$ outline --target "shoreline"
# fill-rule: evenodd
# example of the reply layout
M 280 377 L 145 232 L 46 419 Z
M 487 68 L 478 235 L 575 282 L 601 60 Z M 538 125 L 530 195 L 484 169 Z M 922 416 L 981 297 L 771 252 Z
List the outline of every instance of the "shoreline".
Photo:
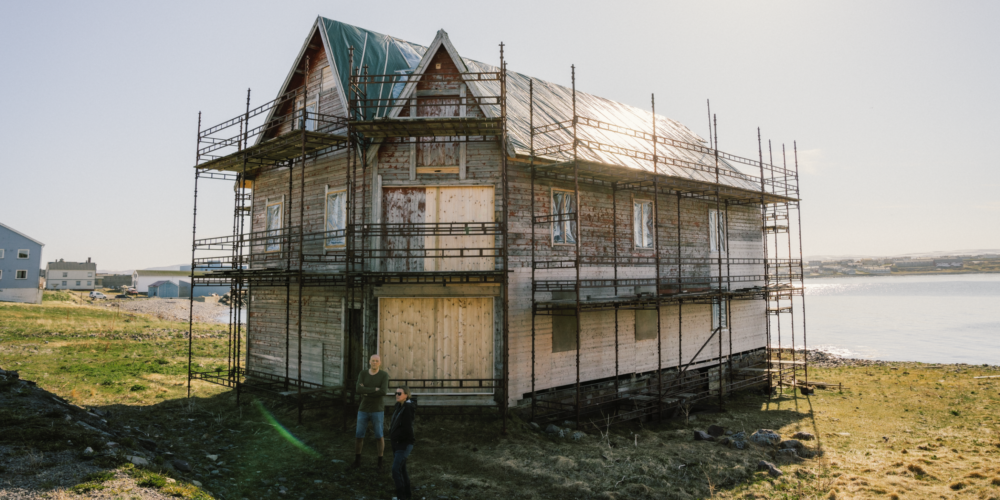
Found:
M 806 359 L 810 367 L 830 368 L 880 366 L 896 367 L 901 366 L 928 368 L 939 368 L 952 367 L 961 369 L 968 368 L 975 368 L 1000 371 L 1000 365 L 959 363 L 929 363 L 917 361 L 894 361 L 845 357 L 825 351 L 815 349 L 798 350 L 794 351 L 796 355 L 806 354 Z M 791 349 L 782 349 L 781 353 L 789 353 Z
M 1000 274 L 1000 271 L 976 271 L 972 272 L 925 272 L 880 274 L 831 275 L 811 276 L 804 276 L 803 279 L 834 278 L 849 278 L 872 277 L 890 277 L 913 276 L 949 275 L 947 276 L 958 275 L 991 274 Z

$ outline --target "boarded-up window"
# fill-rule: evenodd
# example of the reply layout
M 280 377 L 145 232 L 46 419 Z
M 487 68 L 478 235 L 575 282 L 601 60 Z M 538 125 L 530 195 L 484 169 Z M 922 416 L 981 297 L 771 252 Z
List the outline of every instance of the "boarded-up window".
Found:
M 346 240 L 344 232 L 346 229 L 346 191 L 337 191 L 335 192 L 328 192 L 326 196 L 326 205 L 325 230 L 327 233 L 325 241 L 325 246 L 330 247 L 337 247 L 346 245 Z
M 635 310 L 635 341 L 657 339 L 657 310 Z
M 393 380 L 450 379 L 474 380 L 493 379 L 494 313 L 493 297 L 455 297 L 379 298 L 379 351 L 384 367 L 391 375 Z M 418 392 L 493 392 L 489 387 L 478 388 L 478 384 L 465 382 L 462 389 L 456 381 L 433 384 L 438 390 L 422 390 Z
M 725 213 L 715 210 L 710 210 L 709 213 L 710 251 L 715 252 L 721 251 L 726 252 L 726 226 Z
M 636 200 L 633 205 L 633 232 L 635 248 L 644 249 L 653 249 L 653 222 L 652 211 L 653 205 L 651 201 L 640 201 Z
M 391 226 L 397 224 L 421 224 L 410 228 L 422 236 L 405 236 L 392 227 L 386 228 L 392 236 L 384 237 L 385 258 L 383 263 L 388 271 L 447 271 L 490 270 L 495 267 L 495 235 L 484 234 L 483 225 L 455 226 L 454 223 L 493 223 L 495 215 L 494 208 L 495 188 L 487 186 L 450 187 L 408 188 L 385 188 L 383 192 L 383 209 L 386 223 Z
M 721 298 L 712 303 L 712 329 L 714 330 L 720 328 L 720 326 L 724 329 L 728 327 L 727 322 L 727 307 L 728 301 Z
M 575 315 L 552 315 L 552 352 L 558 352 L 571 351 L 577 349 L 577 317 Z
M 280 236 L 282 224 L 282 202 L 267 204 L 265 217 L 266 245 L 266 252 L 279 251 L 281 248 L 281 241 Z
M 552 213 L 553 217 L 552 232 L 553 244 L 563 244 L 570 245 L 575 244 L 577 239 L 576 232 L 577 225 L 576 220 L 576 202 L 574 192 L 553 190 L 552 195 Z

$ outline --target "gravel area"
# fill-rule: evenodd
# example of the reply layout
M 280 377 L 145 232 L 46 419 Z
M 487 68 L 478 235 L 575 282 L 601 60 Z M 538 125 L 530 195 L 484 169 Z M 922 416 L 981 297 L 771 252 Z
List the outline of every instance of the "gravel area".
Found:
M 154 297 L 150 298 L 108 301 L 102 304 L 95 304 L 108 308 L 120 307 L 122 311 L 137 313 L 148 314 L 162 320 L 177 321 L 188 321 L 190 300 L 181 298 L 175 299 L 163 299 Z M 216 297 L 206 297 L 204 302 L 194 301 L 194 318 L 195 322 L 216 323 L 228 323 L 229 307 L 220 303 Z
M 807 353 L 807 360 L 810 367 L 837 368 L 835 367 L 899 366 L 916 364 L 916 362 L 892 361 L 846 358 L 827 352 L 815 350 L 809 350 Z M 974 366 L 996 370 L 1000 370 L 1000 365 L 982 365 L 948 364 L 920 363 L 921 367 L 932 368 L 947 367 L 959 370 L 963 368 Z M 796 357 L 801 356 L 801 351 L 796 351 Z

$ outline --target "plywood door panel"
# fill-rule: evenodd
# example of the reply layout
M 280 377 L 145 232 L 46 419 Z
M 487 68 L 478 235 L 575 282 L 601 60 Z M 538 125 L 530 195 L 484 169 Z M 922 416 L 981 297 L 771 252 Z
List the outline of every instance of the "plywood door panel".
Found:
M 467 187 L 428 187 L 426 195 L 426 222 L 444 223 L 449 222 L 494 222 L 494 188 L 490 186 L 469 186 Z M 493 249 L 495 236 L 489 235 L 471 236 L 433 236 L 425 237 L 425 247 L 444 249 L 444 255 L 461 255 L 460 249 Z M 430 258 L 425 260 L 424 269 L 430 271 L 455 271 L 490 270 L 494 268 L 494 257 L 450 257 L 448 258 Z M 488 250 L 483 255 L 493 255 L 493 250 Z
M 488 297 L 454 298 L 380 298 L 379 313 L 379 346 L 384 365 L 393 379 L 485 379 L 493 377 L 493 299 Z M 443 392 L 491 392 L 472 389 L 459 391 L 456 383 L 441 384 Z
M 408 223 L 425 223 L 426 200 L 426 188 L 419 188 L 384 188 L 383 193 L 383 221 L 388 224 Z M 417 272 L 424 270 L 424 259 L 415 257 L 408 250 L 420 250 L 424 248 L 424 237 L 398 236 L 383 237 L 383 247 L 386 252 L 386 257 L 382 263 L 383 268 L 387 271 Z

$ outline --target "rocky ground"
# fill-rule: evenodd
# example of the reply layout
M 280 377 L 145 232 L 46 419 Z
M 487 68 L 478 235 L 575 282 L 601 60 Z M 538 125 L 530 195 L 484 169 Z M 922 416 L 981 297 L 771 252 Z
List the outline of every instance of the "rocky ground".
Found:
M 98 302 L 93 304 L 111 309 L 119 308 L 124 312 L 148 314 L 158 319 L 170 321 L 189 321 L 190 301 L 184 298 L 172 299 L 155 298 L 126 299 Z M 229 306 L 224 304 L 218 297 L 205 297 L 204 302 L 194 301 L 194 321 L 208 323 L 228 323 Z
M 810 367 L 830 368 L 849 367 L 866 367 L 870 366 L 889 367 L 907 365 L 913 363 L 905 362 L 887 361 L 867 359 L 846 358 L 827 352 L 814 350 L 807 351 L 807 359 Z M 1000 365 L 982 365 L 950 364 L 946 365 L 926 364 L 923 368 L 940 368 L 946 366 L 957 370 L 966 369 L 974 367 L 981 367 L 993 369 L 1000 369 Z M 796 359 L 801 359 L 802 351 L 796 351 Z
M 0 369 L 0 500 L 23 500 L 61 498 L 83 498 L 106 499 L 126 497 L 131 499 L 208 498 L 207 494 L 199 492 L 196 484 L 180 483 L 171 474 L 183 479 L 183 474 L 172 474 L 175 469 L 171 453 L 157 449 L 156 443 L 129 425 L 118 425 L 108 411 L 83 408 L 36 386 L 34 382 L 20 379 L 17 371 Z

